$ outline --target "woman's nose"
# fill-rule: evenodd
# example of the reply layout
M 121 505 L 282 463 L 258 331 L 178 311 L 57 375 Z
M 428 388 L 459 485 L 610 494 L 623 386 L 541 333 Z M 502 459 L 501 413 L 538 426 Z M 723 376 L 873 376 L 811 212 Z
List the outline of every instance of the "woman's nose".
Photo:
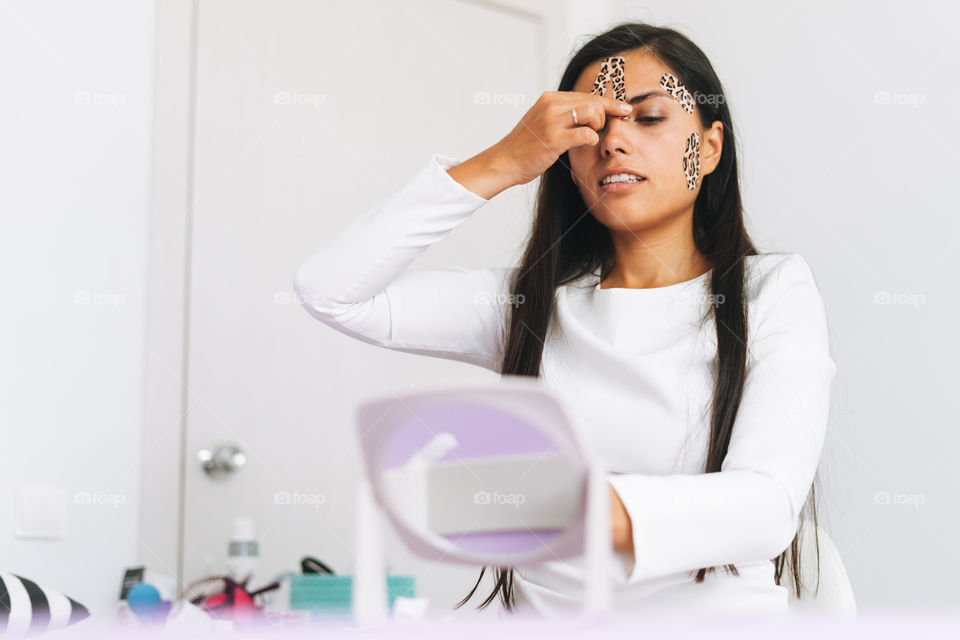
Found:
M 602 154 L 606 155 L 610 155 L 616 151 L 623 153 L 630 153 L 630 147 L 626 129 L 627 121 L 619 117 L 608 117 L 603 127 L 600 132 L 600 149 Z

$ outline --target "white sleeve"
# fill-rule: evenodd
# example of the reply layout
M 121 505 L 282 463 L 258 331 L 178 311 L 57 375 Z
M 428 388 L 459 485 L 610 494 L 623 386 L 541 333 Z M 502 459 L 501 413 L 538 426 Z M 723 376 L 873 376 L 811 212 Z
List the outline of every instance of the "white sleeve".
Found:
M 442 269 L 404 271 L 421 254 L 488 201 L 454 180 L 445 170 L 461 162 L 457 158 L 436 153 L 403 188 L 345 227 L 299 267 L 293 284 L 298 300 L 312 316 L 336 330 L 367 343 L 404 352 L 462 361 L 498 371 L 505 323 L 503 313 L 511 268 L 466 269 L 461 267 Z
M 811 487 L 823 445 L 828 417 L 830 386 L 837 370 L 829 353 L 827 325 L 823 303 L 809 265 L 800 255 L 790 254 L 767 273 L 750 313 L 756 313 L 755 336 L 748 336 L 747 374 L 742 400 L 734 425 L 728 450 L 719 472 L 690 475 L 607 474 L 631 518 L 635 561 L 625 580 L 630 582 L 707 567 L 774 559 L 790 545 L 799 525 L 799 515 Z

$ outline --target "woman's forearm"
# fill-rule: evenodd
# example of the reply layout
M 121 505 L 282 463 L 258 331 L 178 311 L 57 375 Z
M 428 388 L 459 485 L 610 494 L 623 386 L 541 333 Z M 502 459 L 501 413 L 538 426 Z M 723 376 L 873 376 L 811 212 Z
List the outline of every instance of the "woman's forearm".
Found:
M 506 164 L 495 148 L 492 147 L 448 169 L 447 173 L 464 187 L 483 198 L 489 199 L 510 187 L 516 184 Z

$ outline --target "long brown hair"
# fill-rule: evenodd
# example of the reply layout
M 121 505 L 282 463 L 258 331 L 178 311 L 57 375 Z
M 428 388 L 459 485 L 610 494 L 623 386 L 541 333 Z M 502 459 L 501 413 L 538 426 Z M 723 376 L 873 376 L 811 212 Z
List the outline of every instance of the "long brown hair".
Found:
M 697 103 L 701 124 L 706 128 L 719 119 L 723 124 L 724 142 L 719 165 L 705 177 L 694 205 L 693 236 L 697 248 L 711 264 L 710 289 L 714 299 L 724 303 L 709 305 L 716 324 L 717 354 L 710 422 L 710 435 L 704 473 L 721 471 L 745 384 L 747 345 L 744 257 L 758 254 L 744 227 L 734 130 L 723 88 L 705 54 L 689 38 L 674 30 L 641 23 L 624 23 L 589 40 L 569 61 L 557 90 L 570 91 L 585 67 L 599 59 L 642 47 L 662 61 L 693 94 L 714 97 Z M 571 177 L 567 152 L 542 174 L 537 194 L 533 227 L 521 262 L 510 284 L 512 293 L 525 303 L 511 306 L 500 374 L 539 377 L 547 328 L 555 310 L 555 289 L 599 270 L 603 280 L 613 267 L 615 254 L 609 231 L 588 210 Z M 774 560 L 776 584 L 780 584 L 784 567 L 790 562 L 795 595 L 801 598 L 800 544 L 805 518 L 801 515 L 798 531 L 789 547 Z M 513 567 L 496 567 L 494 589 L 477 608 L 486 608 L 498 594 L 507 611 L 514 609 Z M 483 567 L 476 585 L 455 607 L 461 607 L 474 595 L 488 567 Z M 812 487 L 808 502 L 816 532 L 816 491 Z M 718 567 L 696 569 L 695 583 L 702 583 L 707 573 L 713 573 Z M 740 575 L 733 563 L 722 568 L 735 575 Z M 819 547 L 817 537 L 817 581 L 819 587 Z

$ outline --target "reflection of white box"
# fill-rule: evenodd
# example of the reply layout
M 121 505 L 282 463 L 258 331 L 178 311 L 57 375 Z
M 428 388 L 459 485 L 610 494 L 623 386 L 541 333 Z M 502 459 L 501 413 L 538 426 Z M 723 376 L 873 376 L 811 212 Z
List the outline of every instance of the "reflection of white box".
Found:
M 391 502 L 399 507 L 409 525 L 421 531 L 442 535 L 536 529 L 564 529 L 575 521 L 582 501 L 570 498 L 583 490 L 570 461 L 557 453 L 536 453 L 506 457 L 459 459 L 425 466 L 403 467 L 384 472 L 384 481 Z
M 63 487 L 49 485 L 17 485 L 17 496 L 16 536 L 27 538 L 46 538 L 57 539 L 63 537 L 66 512 L 66 496 Z

